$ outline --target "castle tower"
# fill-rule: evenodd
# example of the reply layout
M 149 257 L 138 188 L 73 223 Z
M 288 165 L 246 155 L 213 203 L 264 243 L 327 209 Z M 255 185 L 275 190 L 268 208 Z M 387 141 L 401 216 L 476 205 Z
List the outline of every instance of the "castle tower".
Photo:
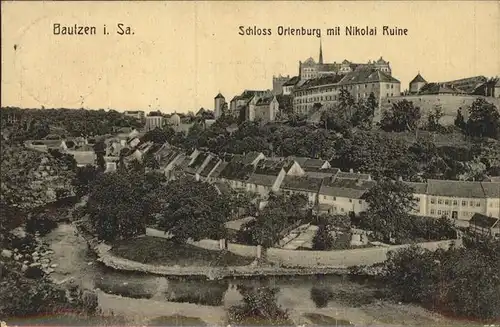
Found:
M 222 109 L 225 103 L 225 99 L 223 95 L 219 92 L 215 98 L 214 99 L 214 113 L 215 119 L 218 119 L 222 114 Z
M 410 94 L 418 94 L 418 93 L 423 86 L 427 84 L 427 81 L 420 75 L 420 71 L 415 78 L 409 83 L 409 90 Z
M 321 65 L 323 64 L 323 60 L 322 47 L 322 43 L 320 38 L 320 44 L 319 55 L 319 59 L 318 63 Z

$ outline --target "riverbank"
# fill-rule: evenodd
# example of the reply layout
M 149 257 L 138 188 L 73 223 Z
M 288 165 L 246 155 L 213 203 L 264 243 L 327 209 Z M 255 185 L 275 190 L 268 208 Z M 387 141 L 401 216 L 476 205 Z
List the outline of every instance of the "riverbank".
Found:
M 224 318 L 229 307 L 241 302 L 242 297 L 234 286 L 242 284 L 249 286 L 270 285 L 279 289 L 278 303 L 290 312 L 290 316 L 295 324 L 313 324 L 310 314 L 319 314 L 340 320 L 348 320 L 359 326 L 474 326 L 446 318 L 415 305 L 399 304 L 381 300 L 377 294 L 377 286 L 363 282 L 354 282 L 347 276 L 310 276 L 250 278 L 209 281 L 202 279 L 182 278 L 173 280 L 169 278 L 111 270 L 94 261 L 95 257 L 89 250 L 86 240 L 77 233 L 74 225 L 62 224 L 45 238 L 45 242 L 51 246 L 53 263 L 60 264 L 52 276 L 62 282 L 72 280 L 77 284 L 90 289 L 97 289 L 99 308 L 105 313 L 125 318 L 126 325 L 145 326 L 152 320 L 167 316 L 177 321 L 174 325 L 180 326 L 197 318 L 207 324 L 214 326 L 226 326 Z M 318 307 L 312 296 L 312 288 L 328 287 L 335 296 L 323 307 Z M 128 290 L 139 289 L 145 298 L 135 298 L 125 297 L 121 290 Z M 213 304 L 203 304 L 208 297 L 212 299 Z M 218 286 L 219 282 L 225 285 Z

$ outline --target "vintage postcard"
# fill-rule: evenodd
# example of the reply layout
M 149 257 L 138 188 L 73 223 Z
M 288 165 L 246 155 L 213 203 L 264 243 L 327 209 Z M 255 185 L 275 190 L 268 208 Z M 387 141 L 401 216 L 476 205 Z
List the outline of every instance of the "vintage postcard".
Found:
M 500 1 L 1 1 L 1 10 L 0 323 L 6 326 L 500 326 Z

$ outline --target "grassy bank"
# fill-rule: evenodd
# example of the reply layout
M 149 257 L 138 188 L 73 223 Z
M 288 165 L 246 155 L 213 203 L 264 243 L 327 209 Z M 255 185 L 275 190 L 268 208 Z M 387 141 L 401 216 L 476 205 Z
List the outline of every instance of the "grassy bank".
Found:
M 147 236 L 115 243 L 111 250 L 112 254 L 131 260 L 146 264 L 188 267 L 189 266 L 213 266 L 217 267 L 226 266 L 244 266 L 250 264 L 253 260 L 253 258 L 244 257 L 228 252 L 203 249 L 189 244 L 178 244 L 166 239 Z

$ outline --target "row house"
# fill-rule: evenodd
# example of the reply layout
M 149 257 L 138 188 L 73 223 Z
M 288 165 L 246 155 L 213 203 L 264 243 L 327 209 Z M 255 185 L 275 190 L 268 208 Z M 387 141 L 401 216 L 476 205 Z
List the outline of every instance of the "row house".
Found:
M 490 182 L 476 182 L 443 180 L 429 180 L 425 183 L 416 183 L 404 182 L 408 185 L 413 188 L 416 204 L 411 212 L 417 215 L 434 217 L 438 218 L 444 216 L 460 221 L 468 221 L 477 213 L 492 217 L 500 217 L 500 183 Z
M 331 177 L 329 178 L 324 178 L 318 196 L 318 206 L 320 211 L 335 214 L 350 214 L 348 213 L 358 214 L 367 210 L 368 206 L 367 202 L 363 199 L 363 195 L 372 187 L 374 186 L 375 182 L 370 180 Z
M 309 206 L 314 207 L 318 202 L 318 194 L 322 183 L 322 179 L 318 178 L 311 177 L 305 176 L 293 176 L 288 175 L 284 179 L 281 185 L 281 189 L 283 193 L 288 195 L 299 194 L 303 195 L 307 198 Z

